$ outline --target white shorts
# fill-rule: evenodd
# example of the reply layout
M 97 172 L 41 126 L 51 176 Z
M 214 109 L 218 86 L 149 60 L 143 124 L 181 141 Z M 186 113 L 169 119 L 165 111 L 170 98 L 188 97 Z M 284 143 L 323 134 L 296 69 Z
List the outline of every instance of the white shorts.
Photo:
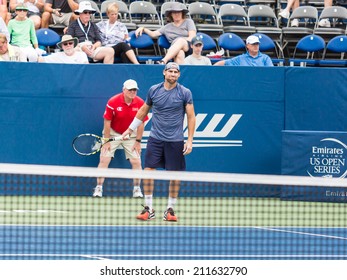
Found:
M 116 151 L 118 148 L 123 147 L 125 154 L 127 160 L 133 158 L 140 158 L 140 155 L 136 152 L 138 151 L 133 150 L 134 145 L 136 141 L 136 135 L 131 135 L 130 139 L 126 140 L 122 140 L 112 141 L 110 143 L 110 150 L 109 150 L 105 153 L 100 154 L 100 156 L 113 158 Z M 122 135 L 118 133 L 111 129 L 110 134 L 111 137 L 121 136 Z

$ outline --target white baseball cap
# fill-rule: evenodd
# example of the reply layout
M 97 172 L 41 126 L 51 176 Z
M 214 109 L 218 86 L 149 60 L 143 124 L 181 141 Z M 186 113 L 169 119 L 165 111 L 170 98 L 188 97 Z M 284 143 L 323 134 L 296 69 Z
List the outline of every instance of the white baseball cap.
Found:
M 126 80 L 123 85 L 123 87 L 129 90 L 132 89 L 139 89 L 136 81 L 135 80 L 129 79 L 130 80 Z
M 247 44 L 253 44 L 257 43 L 259 44 L 260 42 L 259 37 L 255 36 L 256 35 L 252 35 L 248 37 L 247 36 L 246 43 Z

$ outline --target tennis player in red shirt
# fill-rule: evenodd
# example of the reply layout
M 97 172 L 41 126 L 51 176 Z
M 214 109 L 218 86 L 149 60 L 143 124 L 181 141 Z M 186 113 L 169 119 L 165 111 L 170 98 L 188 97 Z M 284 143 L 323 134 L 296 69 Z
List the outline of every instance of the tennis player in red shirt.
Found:
M 129 79 L 123 83 L 123 92 L 112 97 L 108 100 L 104 114 L 104 120 L 103 137 L 107 138 L 121 136 L 127 129 L 144 102 L 141 98 L 137 96 L 138 86 L 136 81 Z M 141 162 L 141 141 L 144 129 L 144 122 L 148 120 L 148 116 L 141 125 L 131 135 L 129 140 L 112 141 L 107 143 L 102 147 L 100 155 L 100 160 L 98 168 L 108 168 L 109 165 L 117 149 L 123 147 L 126 157 L 130 162 L 132 169 L 142 169 Z M 97 185 L 94 190 L 93 197 L 102 197 L 103 189 L 103 185 L 105 178 L 99 177 L 97 180 Z M 133 197 L 143 197 L 140 186 L 140 179 L 134 179 Z

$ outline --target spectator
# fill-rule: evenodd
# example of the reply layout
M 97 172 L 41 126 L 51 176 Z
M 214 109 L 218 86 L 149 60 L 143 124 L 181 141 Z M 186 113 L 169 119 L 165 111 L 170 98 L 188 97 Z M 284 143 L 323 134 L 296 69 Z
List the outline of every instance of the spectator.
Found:
M 195 115 L 192 94 L 190 90 L 177 82 L 180 76 L 180 68 L 177 63 L 171 62 L 166 64 L 163 72 L 164 78 L 164 82 L 154 85 L 149 89 L 145 103 L 137 113 L 134 119 L 127 130 L 122 134 L 123 138 L 131 133 L 141 124 L 152 108 L 152 125 L 149 138 L 147 142 L 147 148 L 145 158 L 145 170 L 154 170 L 158 168 L 162 168 L 173 171 L 183 171 L 186 169 L 185 156 L 191 153 L 193 148 L 193 137 L 195 129 Z M 150 179 L 143 179 L 145 198 L 144 210 L 135 218 L 142 220 L 150 220 L 155 218 L 155 212 L 152 206 L 153 202 L 154 180 Z M 178 197 L 180 186 L 180 180 L 171 180 L 169 187 L 169 195 L 167 207 L 164 212 L 163 221 L 177 222 L 178 218 L 175 214 L 174 210 Z M 187 116 L 188 138 L 184 144 L 184 133 L 185 114 Z
M 300 6 L 300 0 L 288 0 L 287 4 L 285 9 L 284 9 L 278 14 L 280 18 L 281 17 L 287 19 L 289 19 L 290 15 L 290 11 L 292 8 L 292 12 L 293 11 Z M 291 22 L 291 27 L 298 27 L 299 25 L 299 20 L 297 19 L 293 19 Z
M 156 31 L 152 31 L 144 27 L 140 27 L 135 31 L 136 36 L 141 36 L 143 32 L 147 34 L 153 38 L 157 38 L 162 35 L 166 37 L 171 45 L 163 59 L 158 63 L 162 64 L 166 64 L 172 59 L 179 64 L 183 64 L 186 55 L 190 55 L 192 51 L 190 47 L 190 42 L 193 37 L 196 36 L 196 28 L 192 19 L 186 18 L 188 11 L 182 3 L 172 2 L 171 7 L 164 13 L 170 22 Z
M 54 63 L 59 63 L 80 64 L 87 64 L 89 63 L 87 55 L 83 52 L 82 51 L 78 51 L 74 48 L 78 45 L 78 39 L 74 38 L 70 35 L 64 35 L 62 38 L 61 42 L 57 43 L 58 48 L 64 50 L 61 52 L 53 53 L 53 54 L 43 57 L 39 56 L 39 62 Z
M 112 97 L 107 103 L 104 115 L 104 122 L 103 137 L 107 138 L 119 136 L 127 129 L 138 111 L 145 102 L 137 96 L 138 85 L 136 81 L 129 79 L 123 83 L 123 92 Z M 100 160 L 98 168 L 107 168 L 109 165 L 117 149 L 123 147 L 126 157 L 130 162 L 132 169 L 138 170 L 142 170 L 141 161 L 141 141 L 144 129 L 144 122 L 149 118 L 145 118 L 142 123 L 138 126 L 137 130 L 132 133 L 129 140 L 112 141 L 103 145 L 100 155 Z M 104 178 L 97 178 L 97 185 L 94 190 L 93 197 L 102 197 Z M 134 179 L 133 197 L 143 197 L 140 187 L 140 179 Z
M 79 17 L 72 12 L 77 9 L 78 9 L 79 5 L 77 0 L 45 0 L 44 11 L 42 15 L 42 21 L 41 28 L 48 28 L 51 23 L 57 24 L 61 24 L 67 27 L 73 21 Z
M 191 47 L 193 51 L 193 53 L 184 59 L 184 64 L 191 65 L 211 65 L 211 62 L 209 58 L 205 56 L 202 56 L 203 44 L 203 42 L 201 36 L 196 36 L 192 39 L 191 43 Z
M 8 42 L 7 36 L 5 34 L 1 33 L 0 34 L 0 62 L 3 61 L 16 61 L 25 62 L 27 61 L 26 56 L 21 50 L 19 47 L 10 45 Z
M 8 13 L 7 0 L 0 0 L 0 16 L 6 24 L 8 23 L 11 18 L 11 16 L 9 12 Z
M 124 24 L 118 21 L 118 16 L 119 8 L 116 3 L 112 3 L 106 8 L 106 13 L 109 19 L 105 21 L 101 21 L 96 24 L 100 30 L 100 34 L 103 46 L 113 47 L 115 53 L 114 57 L 121 58 L 122 63 L 128 63 L 139 64 L 139 63 L 134 52 L 126 41 L 129 37 L 127 28 Z
M 331 26 L 330 20 L 327 18 L 325 19 L 321 19 L 318 24 L 321 27 L 325 27 L 330 28 Z M 333 2 L 332 0 L 324 0 L 324 8 L 327 8 L 332 6 Z
M 271 59 L 268 55 L 264 54 L 262 54 L 259 50 L 259 46 L 260 42 L 258 37 L 253 35 L 250 36 L 246 38 L 246 46 L 247 52 L 245 53 L 230 59 L 218 61 L 218 62 L 213 65 L 220 66 L 224 66 L 222 65 L 229 66 L 273 66 L 272 60 Z
M 38 48 L 38 43 L 34 26 L 33 22 L 27 18 L 28 9 L 25 4 L 18 4 L 16 8 L 16 14 L 17 14 L 15 18 L 9 21 L 8 28 L 9 33 L 11 37 L 11 44 L 14 45 L 19 46 L 26 56 L 29 62 L 37 62 L 38 56 L 46 52 Z
M 0 33 L 4 34 L 6 37 L 8 42 L 9 40 L 10 42 L 10 37 L 7 26 L 3 19 L 0 16 Z
M 101 47 L 101 39 L 100 32 L 98 28 L 95 23 L 91 22 L 91 15 L 95 13 L 96 10 L 92 8 L 90 1 L 82 1 L 79 5 L 79 9 L 75 10 L 75 14 L 79 15 L 78 19 L 70 24 L 67 30 L 66 34 L 70 35 L 79 39 L 79 46 L 82 51 L 86 53 L 89 58 L 94 62 L 101 61 L 105 64 L 113 64 L 114 60 L 114 49 L 110 47 Z
M 34 22 L 34 26 L 36 30 L 41 28 L 41 14 L 43 10 L 44 4 L 44 0 L 24 0 L 24 2 L 26 5 L 28 9 L 27 17 L 33 21 Z M 23 3 L 23 0 L 14 0 L 10 0 L 9 5 L 11 12 L 15 10 L 16 6 L 21 3 Z M 12 17 L 13 18 L 17 15 L 14 13 Z

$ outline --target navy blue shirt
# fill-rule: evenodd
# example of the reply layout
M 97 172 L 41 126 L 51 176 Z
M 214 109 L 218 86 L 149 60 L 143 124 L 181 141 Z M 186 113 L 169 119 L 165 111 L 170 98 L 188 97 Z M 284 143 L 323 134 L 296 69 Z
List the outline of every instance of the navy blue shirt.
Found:
M 191 91 L 185 87 L 177 83 L 176 87 L 170 90 L 165 90 L 163 81 L 162 83 L 152 86 L 149 90 L 146 100 L 146 104 L 152 107 L 152 124 L 150 134 L 151 137 L 163 141 L 176 142 L 184 140 L 183 127 L 185 112 L 185 108 L 187 104 L 193 104 L 193 100 Z

